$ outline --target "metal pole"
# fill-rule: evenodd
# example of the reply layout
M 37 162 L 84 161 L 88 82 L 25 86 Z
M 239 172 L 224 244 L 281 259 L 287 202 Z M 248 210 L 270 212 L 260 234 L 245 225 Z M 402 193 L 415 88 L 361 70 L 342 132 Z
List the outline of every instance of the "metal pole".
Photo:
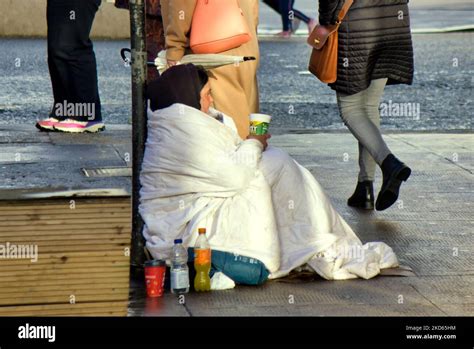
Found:
M 133 150 L 132 205 L 132 236 L 131 261 L 132 273 L 138 268 L 142 266 L 145 259 L 144 252 L 144 239 L 142 235 L 143 222 L 138 212 L 140 184 L 139 177 L 143 158 L 146 133 L 146 109 L 145 92 L 147 60 L 145 24 L 145 0 L 129 0 L 130 14 L 131 42 L 131 60 L 132 96 L 132 134 Z

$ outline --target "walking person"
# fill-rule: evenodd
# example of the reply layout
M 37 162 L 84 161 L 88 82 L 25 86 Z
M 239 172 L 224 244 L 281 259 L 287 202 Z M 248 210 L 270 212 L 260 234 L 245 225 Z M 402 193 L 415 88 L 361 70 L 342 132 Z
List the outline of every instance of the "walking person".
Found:
M 95 56 L 90 38 L 90 33 L 95 15 L 99 8 L 102 0 L 47 0 L 47 27 L 48 63 L 54 98 L 54 106 L 48 118 L 44 120 L 37 122 L 36 127 L 44 131 L 59 131 L 72 133 L 97 132 L 104 130 L 106 125 L 102 122 L 101 105 L 98 88 L 97 69 Z
M 210 70 L 214 78 L 210 79 L 214 107 L 227 114 L 232 116 L 237 127 L 240 136 L 245 139 L 249 133 L 249 114 L 259 112 L 259 103 L 257 79 L 257 71 L 259 59 L 259 49 L 257 35 L 257 29 L 259 10 L 258 0 L 238 1 L 250 31 L 251 40 L 241 46 L 221 53 L 222 55 L 253 56 L 256 60 L 237 65 L 228 65 Z M 189 36 L 192 29 L 191 24 L 197 0 L 161 0 L 161 7 L 165 28 L 165 36 L 168 64 L 172 66 L 178 63 L 184 55 L 190 53 L 189 44 Z
M 262 1 L 282 16 L 283 31 L 277 34 L 279 36 L 285 38 L 289 38 L 293 32 L 294 34 L 298 28 L 301 21 L 307 24 L 309 33 L 311 33 L 314 28 L 316 24 L 316 20 L 313 18 L 306 15 L 302 12 L 294 8 L 295 0 L 264 0 Z
M 375 2 L 370 0 L 359 0 L 354 2 L 342 23 L 339 30 L 337 81 L 329 86 L 336 91 L 339 110 L 343 121 L 359 142 L 359 172 L 358 181 L 354 194 L 348 199 L 348 205 L 357 208 L 372 210 L 374 206 L 373 184 L 376 166 L 380 166 L 383 176 L 383 183 L 375 204 L 377 211 L 385 210 L 396 202 L 402 182 L 407 180 L 411 173 L 411 169 L 394 156 L 385 142 L 380 131 L 380 119 L 379 106 L 386 84 L 412 84 L 414 71 L 413 54 L 408 5 L 408 0 L 384 0 Z M 319 0 L 319 20 L 322 25 L 334 24 L 345 0 Z

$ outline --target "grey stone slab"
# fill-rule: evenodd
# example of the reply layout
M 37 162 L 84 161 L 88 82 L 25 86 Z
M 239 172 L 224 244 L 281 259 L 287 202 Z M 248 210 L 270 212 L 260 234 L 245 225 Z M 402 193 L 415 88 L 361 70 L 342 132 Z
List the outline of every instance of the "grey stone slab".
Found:
M 359 235 L 362 240 L 368 240 L 376 237 L 394 242 L 397 241 L 399 245 L 405 246 L 414 245 L 425 248 L 431 246 L 449 246 L 456 245 L 468 248 L 474 245 L 474 234 L 472 231 L 472 224 L 467 224 L 464 222 L 450 222 L 442 221 L 437 224 L 429 224 L 437 222 L 428 222 L 405 221 L 377 220 L 368 218 L 361 218 L 349 217 L 347 221 L 354 231 Z
M 419 209 L 415 210 L 415 206 L 406 206 L 403 201 L 403 209 L 401 206 L 402 202 L 398 202 L 393 205 L 390 210 L 379 212 L 371 218 L 375 220 L 386 220 L 388 219 L 398 221 L 403 221 L 407 220 L 420 222 L 425 221 L 427 222 L 440 220 L 445 221 L 453 221 L 453 225 L 457 221 L 471 221 L 473 218 L 471 212 L 462 212 L 444 211 L 440 210 L 436 211 L 428 211 Z M 403 200 L 401 197 L 399 200 Z
M 390 138 L 395 139 L 413 146 L 412 154 L 414 155 L 421 152 L 432 154 L 449 161 L 458 166 L 468 169 L 472 172 L 474 169 L 474 138 L 472 134 L 467 133 L 454 137 L 448 134 L 419 134 L 415 135 L 411 134 L 399 134 L 391 135 Z
M 327 305 L 316 304 L 309 306 L 305 305 L 281 306 L 240 306 L 221 308 L 210 308 L 203 306 L 197 307 L 193 309 L 192 316 L 210 316 L 214 317 L 227 316 L 249 316 L 262 317 L 269 316 L 273 317 L 277 316 L 281 317 L 306 316 L 310 317 L 327 316 L 355 317 L 362 316 L 444 316 L 447 314 L 431 305 L 412 305 L 408 306 L 402 305 L 374 305 L 370 304 L 358 305 Z M 457 308 L 451 310 L 455 316 Z M 308 317 L 307 321 L 311 323 L 312 319 Z
M 434 304 L 439 307 L 446 305 L 454 305 L 456 304 L 470 306 L 474 306 L 474 275 L 460 275 L 458 276 L 435 276 L 427 277 L 411 278 L 408 280 L 403 280 L 403 282 L 409 282 L 417 291 Z M 464 311 L 459 314 L 474 315 L 474 313 L 469 314 Z
M 470 197 L 473 194 L 466 195 L 467 198 L 464 202 L 462 193 L 451 193 L 445 198 L 440 197 L 436 200 L 424 198 L 418 199 L 416 195 L 402 194 L 396 204 L 386 212 L 377 212 L 374 218 L 379 217 L 378 213 L 383 213 L 382 217 L 386 218 L 385 214 L 397 212 L 401 213 L 406 212 L 416 214 L 415 220 L 429 220 L 429 218 L 422 215 L 426 211 L 434 213 L 439 213 L 452 216 L 455 215 L 463 214 L 463 220 L 473 218 L 473 207 L 474 203 L 472 203 Z M 339 208 L 339 212 L 343 212 L 349 215 L 353 215 L 355 217 L 361 216 L 364 212 L 354 208 L 346 207 L 347 198 L 353 193 L 349 191 L 350 192 L 338 193 L 335 196 L 333 192 L 331 192 L 331 198 L 334 204 Z M 436 220 L 443 219 L 440 215 Z M 461 197 L 455 197 L 455 194 L 459 194 Z
M 405 209 L 416 212 L 424 211 L 437 212 L 462 212 L 469 216 L 473 217 L 474 193 L 465 191 L 461 192 L 420 192 L 415 189 L 406 191 L 403 194 L 403 209 Z
M 400 263 L 408 265 L 412 267 L 417 276 L 460 275 L 474 275 L 474 261 L 472 255 L 472 250 L 466 250 L 467 252 L 461 251 L 462 247 L 454 246 L 447 246 L 443 248 L 434 248 L 434 247 L 419 249 L 412 248 L 401 251 L 394 247 L 395 253 L 399 256 Z M 457 256 L 453 256 L 453 254 L 455 249 L 459 251 Z
M 457 225 L 456 221 L 472 221 L 474 217 L 470 208 L 472 206 L 460 201 L 457 205 L 459 209 L 455 209 L 443 210 L 442 204 L 438 203 L 439 206 L 434 206 L 434 204 L 425 204 L 424 201 L 417 201 L 411 200 L 407 202 L 406 194 L 401 194 L 398 201 L 390 208 L 384 211 L 371 211 L 367 212 L 353 208 L 347 206 L 347 198 L 353 193 L 350 191 L 345 193 L 334 195 L 332 188 L 324 188 L 330 197 L 333 204 L 337 209 L 340 214 L 346 218 L 354 218 L 358 219 L 369 218 L 373 221 L 381 220 L 385 221 L 389 220 L 400 221 L 434 222 L 435 225 L 437 221 L 453 221 L 453 225 Z
M 131 286 L 129 300 L 129 307 L 128 316 L 138 316 L 155 317 L 168 316 L 190 316 L 185 306 L 185 302 L 180 302 L 176 296 L 170 293 L 164 293 L 162 297 L 150 298 L 146 296 L 146 292 L 142 284 L 135 280 L 131 280 Z
M 161 317 L 185 317 L 190 315 L 184 304 L 180 304 L 176 296 L 169 294 L 165 294 L 161 297 L 153 298 L 148 298 L 144 295 L 138 296 L 134 296 L 130 302 L 128 316 Z
M 167 294 L 162 300 L 167 302 L 166 306 L 160 301 L 141 300 L 134 305 L 138 310 L 131 311 L 129 315 L 158 316 L 166 315 L 177 316 L 371 316 L 467 316 L 472 315 L 472 287 L 473 277 L 463 276 L 449 277 L 398 278 L 380 277 L 370 280 L 355 280 L 335 282 L 320 281 L 296 283 L 270 282 L 266 285 L 258 287 L 238 286 L 235 290 L 215 291 L 208 293 L 191 293 L 185 296 L 186 303 L 185 310 L 174 295 Z
M 133 158 L 132 153 L 133 155 L 132 149 L 132 145 L 131 143 L 128 143 L 124 144 L 114 144 L 113 146 L 118 156 L 130 167 L 132 166 Z
M 168 293 L 158 301 L 145 300 L 143 292 L 131 302 L 130 316 L 446 316 L 472 316 L 472 276 L 454 276 L 438 277 L 379 277 L 369 280 L 328 281 L 320 280 L 310 282 L 290 283 L 271 281 L 260 287 L 238 286 L 234 290 L 214 291 L 207 293 L 192 293 L 185 295 L 185 305 L 181 304 L 177 297 Z
M 472 231 L 464 225 L 459 225 L 458 232 L 445 222 L 439 226 L 431 225 L 426 227 L 418 222 L 386 222 L 368 223 L 349 221 L 349 223 L 364 242 L 375 241 L 383 241 L 393 248 L 398 257 L 401 264 L 410 266 L 417 276 L 430 275 L 451 275 L 474 274 L 474 260 L 472 251 L 474 247 Z
M 16 145 L 4 145 L 0 154 L 0 164 L 4 163 L 8 164 L 27 163 L 62 162 L 75 162 L 82 161 L 86 162 L 91 159 L 98 161 L 103 161 L 121 159 L 112 145 L 96 144 L 65 144 L 58 146 L 51 144 L 44 144 L 38 145 L 32 144 Z
M 90 161 L 82 163 L 78 162 L 70 162 L 38 164 L 20 164 L 8 165 L 8 173 L 0 172 L 0 187 L 1 191 L 23 189 L 42 191 L 47 190 L 91 189 L 104 188 L 115 188 L 122 189 L 131 194 L 131 179 L 123 177 L 95 178 L 88 178 L 83 175 L 81 169 L 83 166 L 90 167 L 98 167 L 106 165 L 111 166 L 124 166 L 122 159 L 109 162 L 99 161 Z M 1 194 L 0 199 L 11 196 Z M 0 165 L 0 169 L 4 167 Z
M 472 136 L 469 134 L 464 134 L 456 135 L 457 143 L 453 145 L 452 141 L 453 135 L 444 135 L 439 139 L 438 134 L 422 135 L 424 139 L 429 139 L 429 144 L 436 144 L 441 150 L 431 149 L 426 145 L 416 145 L 418 134 L 414 135 L 408 134 L 391 134 L 386 136 L 386 140 L 389 145 L 400 158 L 414 167 L 426 168 L 447 169 L 453 166 L 464 166 L 472 171 L 472 164 L 473 160 L 472 151 Z M 323 155 L 343 159 L 348 162 L 357 164 L 357 144 L 354 138 L 349 134 L 305 134 L 301 135 L 282 135 L 273 137 L 271 141 L 272 145 L 283 148 L 297 157 L 306 155 L 310 156 Z M 410 160 L 417 161 L 411 164 Z M 319 160 L 323 161 L 326 159 L 320 158 Z M 408 140 L 403 137 L 407 136 Z
M 0 144 L 8 144 L 41 143 L 49 143 L 52 141 L 47 133 L 34 134 L 30 131 L 14 130 L 15 131 L 7 130 L 0 130 Z
M 127 144 L 131 143 L 132 135 L 130 126 L 126 129 L 118 128 L 116 127 L 106 126 L 106 131 L 100 133 L 94 134 L 68 134 L 55 132 L 50 134 L 50 138 L 52 143 L 57 145 L 78 144 L 88 144 L 92 145 L 103 144 Z
M 311 282 L 289 283 L 271 281 L 260 287 L 240 286 L 232 290 L 210 292 L 206 294 L 192 293 L 187 297 L 187 305 L 192 314 L 195 303 L 211 308 L 216 308 L 236 306 L 268 306 L 309 305 L 319 304 L 334 305 L 362 304 L 397 305 L 399 301 L 399 296 L 402 295 L 404 304 L 415 305 L 429 305 L 428 301 L 423 297 L 410 285 L 399 282 L 400 277 L 379 277 L 369 280 L 359 280 L 333 281 L 319 280 Z
M 0 180 L 1 198 L 11 198 L 13 194 L 8 196 L 5 190 L 12 190 L 19 193 L 26 190 L 30 192 L 35 189 L 39 192 L 78 189 L 116 188 L 131 193 L 131 179 L 121 177 L 97 178 L 88 178 L 83 175 L 81 168 L 114 167 L 130 166 L 132 157 L 131 142 L 131 127 L 127 125 L 114 125 L 105 132 L 98 134 L 68 134 L 52 132 L 40 132 L 31 125 L 18 125 L 18 131 L 13 131 L 11 126 L 3 126 L 0 135 L 4 132 L 10 132 L 18 137 L 14 143 L 3 144 L 0 154 Z M 21 143 L 17 133 L 29 135 L 33 138 L 47 138 L 49 142 Z
M 474 316 L 474 304 L 470 303 L 472 304 L 442 304 L 438 306 L 447 316 L 470 316 L 470 317 Z
M 273 282 L 261 287 L 244 287 L 240 286 L 236 289 L 227 291 L 212 292 L 208 294 L 189 294 L 187 306 L 192 316 L 337 316 L 441 316 L 446 314 L 416 290 L 410 283 L 416 278 L 379 277 L 371 280 L 354 280 L 334 282 L 320 281 L 305 283 L 291 283 Z
M 394 133 L 389 135 L 389 137 L 394 139 L 403 141 L 419 147 L 425 147 L 430 149 L 445 150 L 448 146 L 448 148 L 452 148 L 469 149 L 469 147 L 474 145 L 474 140 L 472 136 L 472 133 L 466 132 L 467 133 L 454 135 L 449 133 Z

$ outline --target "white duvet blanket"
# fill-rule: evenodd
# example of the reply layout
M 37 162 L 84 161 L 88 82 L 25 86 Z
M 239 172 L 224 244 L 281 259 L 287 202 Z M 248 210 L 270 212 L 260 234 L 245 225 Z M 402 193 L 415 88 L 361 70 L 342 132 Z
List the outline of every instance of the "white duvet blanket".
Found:
M 174 239 L 182 238 L 185 246 L 194 246 L 198 227 L 206 227 L 209 241 L 212 249 L 230 252 L 258 259 L 264 263 L 274 278 L 284 276 L 297 267 L 308 265 L 325 279 L 371 278 L 379 273 L 380 269 L 398 266 L 397 258 L 390 247 L 380 241 L 363 245 L 348 225 L 332 206 L 329 199 L 311 173 L 297 163 L 285 152 L 270 146 L 263 153 L 261 144 L 255 140 L 241 141 L 230 118 L 225 116 L 223 123 L 204 113 L 184 105 L 176 104 L 168 108 L 154 112 L 149 111 L 148 136 L 141 175 L 140 213 L 145 223 L 144 234 L 147 246 L 155 258 L 169 258 Z

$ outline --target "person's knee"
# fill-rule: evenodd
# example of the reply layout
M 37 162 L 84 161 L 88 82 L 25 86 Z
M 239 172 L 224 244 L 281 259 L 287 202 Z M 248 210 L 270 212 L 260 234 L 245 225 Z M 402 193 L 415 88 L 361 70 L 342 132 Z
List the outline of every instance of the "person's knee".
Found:
M 351 95 L 353 96 L 341 97 L 338 98 L 338 104 L 340 115 L 342 120 L 346 125 L 351 122 L 351 120 L 359 117 L 365 114 L 365 106 L 361 95 Z
M 55 41 L 49 42 L 48 47 L 48 55 L 53 58 L 68 60 L 73 59 L 87 59 L 93 52 L 92 47 L 91 47 L 80 42 L 75 42 L 71 41 L 65 43 L 63 39 L 62 41 Z
M 371 110 L 374 109 L 379 109 L 379 107 L 383 92 L 383 89 L 382 91 L 378 91 L 374 93 L 369 93 L 367 96 L 367 98 L 365 104 L 366 108 Z
M 367 106 L 366 110 L 366 114 L 369 120 L 377 126 L 381 125 L 380 124 L 380 114 L 378 105 L 376 106 Z
M 291 156 L 285 151 L 279 148 L 269 145 L 265 151 L 262 154 L 263 159 L 269 161 L 274 165 L 280 164 L 284 164 L 292 160 Z
M 71 56 L 74 49 L 75 48 L 70 45 L 64 44 L 60 42 L 50 42 L 48 46 L 48 54 L 50 57 L 63 59 L 67 59 Z
M 262 153 L 262 158 L 259 165 L 260 170 L 262 171 L 269 185 L 272 186 L 277 182 L 280 177 L 282 172 L 293 161 L 289 154 L 282 150 L 271 146 L 267 146 L 269 147 Z
M 348 125 L 360 122 L 360 118 L 366 116 L 366 109 L 359 105 L 353 105 L 355 106 L 340 108 L 340 115 L 342 120 L 345 125 Z

